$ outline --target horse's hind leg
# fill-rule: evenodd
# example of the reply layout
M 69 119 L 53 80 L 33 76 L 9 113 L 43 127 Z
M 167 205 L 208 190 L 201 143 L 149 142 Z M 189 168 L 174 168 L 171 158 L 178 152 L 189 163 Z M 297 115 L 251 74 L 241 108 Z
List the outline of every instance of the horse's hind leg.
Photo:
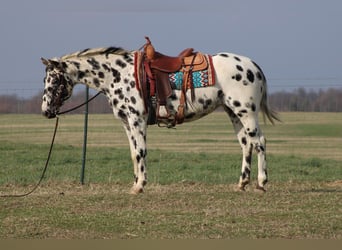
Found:
M 256 187 L 258 189 L 264 191 L 266 191 L 264 187 L 268 180 L 267 170 L 266 161 L 266 140 L 264 136 L 262 134 L 260 129 L 259 141 L 259 142 L 258 146 L 257 144 L 255 149 L 256 149 L 258 156 L 258 183 Z
M 265 191 L 264 187 L 268 180 L 266 164 L 266 140 L 262 133 L 258 123 L 258 119 L 257 114 L 251 114 L 240 117 L 237 115 L 227 107 L 225 107 L 226 112 L 228 113 L 232 122 L 240 144 L 242 149 L 243 156 L 242 163 L 242 169 L 240 178 L 239 183 L 239 189 L 244 190 L 246 185 L 250 182 L 251 165 L 252 157 L 252 151 L 254 148 L 258 156 L 258 183 L 256 188 L 260 190 Z
M 240 190 L 245 190 L 245 186 L 249 184 L 250 180 L 251 167 L 252 155 L 252 149 L 253 149 L 252 145 L 249 140 L 249 138 L 246 134 L 245 130 L 238 116 L 237 116 L 228 108 L 225 109 L 229 116 L 233 125 L 236 134 L 241 147 L 243 156 L 242 157 L 242 166 L 241 173 L 238 186 Z
M 268 180 L 266 165 L 266 140 L 264 136 L 263 135 L 258 123 L 258 119 L 257 115 L 253 116 L 253 115 L 249 116 L 248 116 L 240 118 L 240 119 L 244 126 L 246 133 L 246 135 L 250 138 L 246 141 L 250 141 L 258 156 L 258 183 L 256 187 L 258 189 L 264 191 L 266 191 L 264 187 Z

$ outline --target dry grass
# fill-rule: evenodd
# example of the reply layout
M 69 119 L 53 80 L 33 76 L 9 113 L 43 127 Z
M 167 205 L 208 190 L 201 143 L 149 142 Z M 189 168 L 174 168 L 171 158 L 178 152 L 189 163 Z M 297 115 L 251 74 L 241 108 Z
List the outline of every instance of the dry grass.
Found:
M 2 221 L 0 233 L 0 238 L 109 239 L 126 239 L 130 238 L 147 239 L 232 239 L 247 238 L 254 239 L 258 238 L 287 239 L 342 239 L 340 197 L 342 190 L 341 181 L 332 183 L 276 183 L 270 186 L 269 191 L 265 194 L 261 194 L 251 189 L 244 193 L 235 191 L 235 186 L 229 185 L 208 185 L 197 183 L 180 183 L 168 185 L 149 185 L 146 193 L 139 196 L 131 196 L 126 193 L 127 187 L 121 185 L 93 184 L 82 186 L 66 183 L 54 183 L 46 184 L 34 194 L 27 198 L 0 200 L 2 209 Z M 16 186 L 16 190 L 22 189 Z

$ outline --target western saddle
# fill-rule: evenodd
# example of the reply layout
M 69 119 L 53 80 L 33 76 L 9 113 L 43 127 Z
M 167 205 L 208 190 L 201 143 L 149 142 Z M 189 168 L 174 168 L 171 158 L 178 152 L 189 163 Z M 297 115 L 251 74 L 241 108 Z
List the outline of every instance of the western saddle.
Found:
M 144 70 L 146 75 L 143 78 L 148 80 L 142 81 L 145 103 L 147 102 L 148 104 L 149 113 L 148 124 L 164 124 L 169 128 L 173 127 L 177 124 L 183 123 L 184 119 L 184 108 L 186 104 L 186 95 L 187 89 L 191 89 L 191 94 L 192 102 L 194 99 L 194 89 L 192 81 L 192 72 L 195 71 L 204 70 L 208 68 L 208 63 L 205 55 L 199 52 L 194 52 L 194 48 L 188 48 L 184 50 L 176 57 L 167 56 L 155 51 L 155 50 L 149 38 L 145 37 L 147 41 L 143 48 L 143 60 Z M 176 114 L 171 114 L 167 105 L 167 99 L 172 95 L 172 87 L 170 83 L 169 76 L 170 73 L 179 72 L 179 71 L 183 73 L 180 102 Z M 160 108 L 164 106 L 166 112 L 166 116 L 160 116 Z

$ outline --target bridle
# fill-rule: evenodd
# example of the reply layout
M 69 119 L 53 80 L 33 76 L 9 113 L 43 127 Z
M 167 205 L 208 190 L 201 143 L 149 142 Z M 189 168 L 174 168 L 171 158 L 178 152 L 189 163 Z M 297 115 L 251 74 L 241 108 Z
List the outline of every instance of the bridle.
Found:
M 67 85 L 69 85 L 69 83 L 62 74 L 59 74 L 55 76 L 57 79 L 59 85 L 54 94 L 53 92 L 51 98 L 53 98 L 50 105 L 52 105 L 56 107 L 56 111 L 54 114 L 56 117 L 59 113 L 59 109 L 63 104 L 66 99 L 65 97 L 67 96 Z

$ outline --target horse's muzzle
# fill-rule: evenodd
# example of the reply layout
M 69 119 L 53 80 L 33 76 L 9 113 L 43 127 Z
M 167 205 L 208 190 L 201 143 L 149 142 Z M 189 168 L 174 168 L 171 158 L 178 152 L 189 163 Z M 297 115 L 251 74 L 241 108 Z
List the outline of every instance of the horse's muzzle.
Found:
M 45 111 L 46 112 L 42 112 L 43 116 L 44 116 L 49 119 L 55 118 L 56 116 L 56 114 L 51 112 Z

